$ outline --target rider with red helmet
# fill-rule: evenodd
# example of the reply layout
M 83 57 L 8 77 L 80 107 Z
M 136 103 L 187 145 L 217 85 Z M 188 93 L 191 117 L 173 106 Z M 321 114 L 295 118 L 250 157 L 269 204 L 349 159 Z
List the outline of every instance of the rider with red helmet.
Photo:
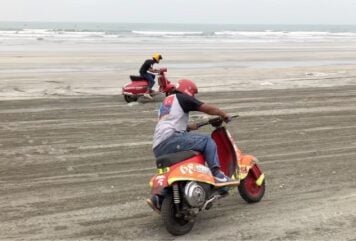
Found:
M 216 182 L 227 182 L 232 180 L 220 170 L 219 160 L 217 153 L 217 147 L 214 141 L 210 136 L 197 133 L 187 132 L 187 128 L 193 130 L 197 129 L 196 123 L 188 125 L 190 111 L 199 111 L 211 115 L 217 115 L 223 118 L 227 123 L 230 119 L 230 116 L 222 110 L 214 106 L 202 102 L 194 97 L 198 93 L 198 89 L 194 81 L 184 79 L 179 80 L 174 93 L 165 98 L 160 107 L 159 112 L 159 119 L 154 132 L 153 151 L 156 157 L 167 154 L 174 153 L 179 151 L 194 150 L 202 153 L 212 173 L 215 178 Z
M 195 98 L 195 96 L 198 92 L 198 88 L 192 80 L 183 79 L 178 81 L 178 83 L 173 93 L 165 98 L 160 107 L 159 112 L 159 119 L 155 128 L 153 144 L 153 151 L 156 158 L 163 155 L 182 151 L 193 150 L 202 153 L 213 175 L 216 182 L 222 183 L 231 181 L 232 180 L 220 170 L 220 167 L 216 144 L 210 136 L 197 133 L 187 132 L 186 129 L 194 130 L 198 128 L 196 124 L 188 124 L 190 111 L 199 111 L 211 115 L 217 115 L 223 118 L 227 122 L 231 119 L 229 115 L 217 107 L 204 103 Z M 157 195 L 153 195 L 151 198 L 146 200 L 147 203 L 153 210 L 158 211 L 160 210 L 161 202 Z

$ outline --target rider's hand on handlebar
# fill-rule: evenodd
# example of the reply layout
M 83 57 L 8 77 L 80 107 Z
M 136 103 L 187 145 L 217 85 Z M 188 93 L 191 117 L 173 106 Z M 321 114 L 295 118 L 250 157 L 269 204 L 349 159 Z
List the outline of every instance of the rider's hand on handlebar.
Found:
M 223 118 L 223 119 L 225 123 L 229 123 L 232 119 L 232 116 L 228 114 L 226 114 Z
M 189 131 L 193 130 L 197 130 L 199 127 L 197 123 L 189 123 L 187 127 L 188 132 Z

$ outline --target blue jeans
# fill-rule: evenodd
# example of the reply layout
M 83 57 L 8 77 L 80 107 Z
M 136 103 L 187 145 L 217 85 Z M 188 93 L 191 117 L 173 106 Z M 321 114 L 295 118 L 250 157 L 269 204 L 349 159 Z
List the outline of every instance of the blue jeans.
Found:
M 144 79 L 148 80 L 149 84 L 149 89 L 150 91 L 153 87 L 155 83 L 155 79 L 154 81 L 155 75 L 148 73 L 146 73 L 142 75 L 144 78 Z
M 212 170 L 217 167 L 220 167 L 217 152 L 217 147 L 215 141 L 209 136 L 196 133 L 186 132 L 175 132 L 175 133 L 155 147 L 153 151 L 156 158 L 162 155 L 183 151 L 192 150 L 200 152 L 204 155 L 205 160 L 207 163 L 210 170 Z

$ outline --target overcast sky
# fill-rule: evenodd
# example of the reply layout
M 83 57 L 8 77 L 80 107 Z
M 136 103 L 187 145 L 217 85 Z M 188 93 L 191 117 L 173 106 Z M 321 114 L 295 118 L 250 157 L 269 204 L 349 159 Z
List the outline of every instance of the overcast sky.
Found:
M 0 21 L 46 21 L 69 22 L 123 22 L 146 23 L 219 23 L 242 24 L 356 24 L 356 0 L 125 0 L 12 0 L 0 0 Z

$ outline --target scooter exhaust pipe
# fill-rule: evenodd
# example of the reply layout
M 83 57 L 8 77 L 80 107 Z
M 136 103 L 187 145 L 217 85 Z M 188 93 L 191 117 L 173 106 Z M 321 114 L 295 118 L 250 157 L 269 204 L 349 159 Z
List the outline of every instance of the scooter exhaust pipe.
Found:
M 214 201 L 219 198 L 220 195 L 214 195 L 214 196 L 205 202 L 202 208 L 202 210 L 209 210 L 213 205 L 213 201 Z
M 227 196 L 228 194 L 228 192 L 223 192 L 225 193 L 213 195 L 213 197 L 206 201 L 202 207 L 201 210 L 209 210 L 213 205 L 213 203 L 214 201 Z

